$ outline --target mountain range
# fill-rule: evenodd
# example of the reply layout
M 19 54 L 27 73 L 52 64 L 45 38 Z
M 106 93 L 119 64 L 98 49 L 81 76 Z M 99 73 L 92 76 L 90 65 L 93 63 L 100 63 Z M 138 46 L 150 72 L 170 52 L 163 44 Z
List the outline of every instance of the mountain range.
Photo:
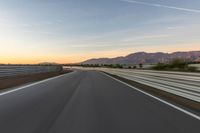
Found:
M 186 52 L 179 52 L 167 53 L 159 52 L 153 53 L 139 52 L 130 54 L 126 56 L 124 56 L 113 58 L 104 58 L 90 59 L 83 62 L 81 63 L 84 64 L 137 64 L 141 63 L 146 64 L 154 64 L 159 62 L 162 63 L 169 62 L 170 60 L 178 58 L 185 59 L 195 62 L 200 62 L 200 51 L 190 51 Z

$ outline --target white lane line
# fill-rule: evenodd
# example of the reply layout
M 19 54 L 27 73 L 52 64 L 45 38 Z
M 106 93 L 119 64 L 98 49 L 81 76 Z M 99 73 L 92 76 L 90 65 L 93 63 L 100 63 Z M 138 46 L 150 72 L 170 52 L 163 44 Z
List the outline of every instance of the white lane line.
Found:
M 31 84 L 16 88 L 16 89 L 9 90 L 1 93 L 0 92 L 0 96 L 2 96 L 10 93 L 24 89 L 32 86 L 40 84 L 45 82 L 59 78 L 65 76 L 69 74 L 75 73 L 77 71 L 75 71 L 68 73 L 64 74 L 54 77 L 42 80 Z
M 200 120 L 200 116 L 199 116 L 184 109 L 170 103 L 166 101 L 152 95 L 148 93 L 137 88 L 126 83 L 111 76 L 103 72 L 100 72 L 103 74 L 121 83 L 129 87 L 131 87 L 131 88 L 140 92 L 157 100 L 168 105 L 169 106 L 170 106 L 188 115 L 199 120 Z

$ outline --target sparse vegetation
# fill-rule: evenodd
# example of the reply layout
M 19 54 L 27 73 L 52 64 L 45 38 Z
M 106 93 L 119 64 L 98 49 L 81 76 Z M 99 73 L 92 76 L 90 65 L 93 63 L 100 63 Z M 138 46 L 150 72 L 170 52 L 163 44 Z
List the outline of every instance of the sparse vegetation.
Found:
M 139 65 L 140 69 L 143 68 L 143 64 L 141 62 Z
M 129 69 L 145 69 L 150 70 L 148 69 L 159 70 L 176 71 L 178 71 L 195 72 L 200 71 L 200 64 L 196 63 L 195 65 L 194 62 L 190 62 L 189 60 L 179 59 L 181 58 L 176 58 L 167 63 L 148 64 L 139 63 L 138 65 L 130 64 L 79 64 L 73 65 L 71 66 L 88 67 L 99 67 L 112 68 Z
M 167 63 L 159 63 L 156 65 L 152 67 L 152 69 L 157 70 L 167 70 L 182 71 L 188 71 L 193 72 L 197 71 L 197 68 L 192 66 L 189 66 L 188 62 L 182 59 L 173 59 L 171 62 Z
M 114 68 L 123 68 L 123 65 L 119 64 L 81 64 L 82 67 L 101 67 Z

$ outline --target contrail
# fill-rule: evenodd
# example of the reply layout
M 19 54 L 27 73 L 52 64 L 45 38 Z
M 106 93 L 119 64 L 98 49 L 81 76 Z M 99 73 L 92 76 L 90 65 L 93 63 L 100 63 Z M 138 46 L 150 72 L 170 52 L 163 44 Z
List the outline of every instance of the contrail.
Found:
M 132 3 L 140 4 L 149 6 L 158 7 L 166 8 L 171 9 L 182 11 L 191 12 L 196 13 L 200 13 L 200 10 L 194 9 L 183 8 L 179 7 L 171 6 L 164 5 L 151 3 L 144 2 L 132 0 L 120 0 L 120 1 Z

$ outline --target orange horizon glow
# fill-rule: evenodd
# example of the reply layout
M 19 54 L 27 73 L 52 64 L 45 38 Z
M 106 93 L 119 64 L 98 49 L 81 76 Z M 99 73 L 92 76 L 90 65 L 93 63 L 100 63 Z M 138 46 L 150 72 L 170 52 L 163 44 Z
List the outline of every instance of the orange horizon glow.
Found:
M 156 48 L 160 50 L 147 50 L 143 49 L 135 51 L 137 50 L 133 49 L 124 49 L 112 51 L 100 52 L 95 52 L 77 55 L 37 55 L 39 56 L 31 55 L 27 55 L 25 56 L 21 55 L 5 56 L 1 56 L 0 61 L 1 64 L 36 64 L 44 62 L 53 62 L 61 64 L 79 63 L 92 58 L 112 58 L 121 56 L 125 56 L 132 53 L 139 52 L 144 52 L 151 53 L 158 52 L 171 53 L 175 52 L 196 51 L 200 51 L 200 48 L 198 48 L 194 49 L 193 47 L 189 48 L 176 49 L 178 50 L 174 51 L 175 48 L 176 50 L 175 46 L 173 47 L 167 48 L 167 50 L 163 48 Z

